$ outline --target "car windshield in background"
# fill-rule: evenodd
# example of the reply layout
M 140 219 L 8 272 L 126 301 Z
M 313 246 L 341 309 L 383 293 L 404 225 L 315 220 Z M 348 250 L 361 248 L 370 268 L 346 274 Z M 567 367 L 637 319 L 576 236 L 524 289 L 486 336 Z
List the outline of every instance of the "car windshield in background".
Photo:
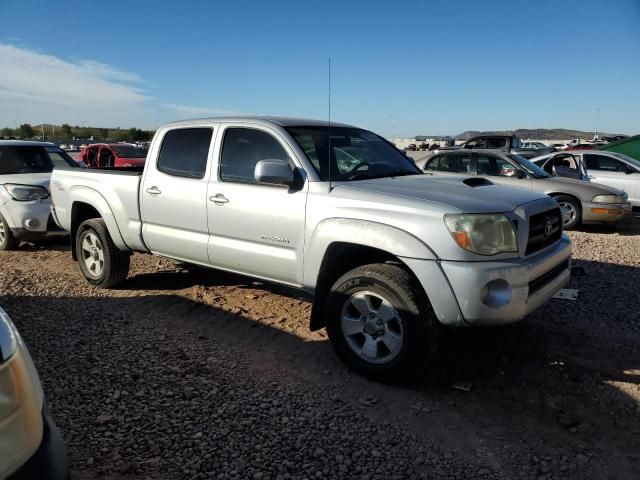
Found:
M 519 155 L 509 154 L 508 157 L 513 160 L 517 162 L 520 166 L 535 178 L 548 178 L 551 176 L 537 165 L 533 163 L 524 157 Z
M 143 148 L 130 145 L 118 145 L 112 147 L 115 152 L 118 156 L 122 158 L 146 158 L 148 150 Z
M 53 163 L 43 147 L 37 146 L 0 146 L 0 174 L 47 173 L 53 171 Z
M 372 132 L 356 128 L 340 127 L 290 127 L 286 129 L 293 137 L 304 152 L 323 181 L 328 181 L 331 172 L 331 181 L 350 181 L 406 175 L 416 175 L 421 173 L 414 163 L 400 152 L 388 142 Z

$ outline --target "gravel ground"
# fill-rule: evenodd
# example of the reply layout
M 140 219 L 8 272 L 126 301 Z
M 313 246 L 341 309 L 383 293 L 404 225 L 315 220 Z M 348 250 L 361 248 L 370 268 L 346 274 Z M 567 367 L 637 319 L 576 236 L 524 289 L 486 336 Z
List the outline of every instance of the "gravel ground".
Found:
M 86 285 L 64 244 L 24 245 L 16 252 L 0 252 L 0 304 L 9 312 L 29 345 L 43 382 L 50 407 L 68 443 L 73 479 L 183 478 L 258 479 L 319 478 L 413 478 L 640 479 L 640 229 L 628 227 L 618 233 L 603 227 L 573 233 L 577 270 L 571 286 L 580 290 L 579 301 L 554 300 L 518 324 L 502 328 L 450 332 L 432 368 L 420 383 L 400 388 L 371 383 L 349 372 L 334 356 L 324 332 L 308 333 L 309 299 L 287 289 L 213 271 L 188 272 L 173 262 L 135 254 L 129 280 L 118 290 L 102 291 Z M 459 381 L 473 382 L 471 392 L 451 388 Z

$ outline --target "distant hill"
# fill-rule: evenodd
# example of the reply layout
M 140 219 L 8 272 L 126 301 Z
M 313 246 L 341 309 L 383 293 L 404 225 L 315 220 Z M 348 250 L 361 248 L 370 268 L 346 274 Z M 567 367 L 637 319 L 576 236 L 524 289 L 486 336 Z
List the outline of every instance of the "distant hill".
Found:
M 576 138 L 589 139 L 593 138 L 593 132 L 589 132 L 567 129 L 518 129 L 506 131 L 466 131 L 454 137 L 459 140 L 466 140 L 472 137 L 480 135 L 510 135 L 514 134 L 522 139 L 550 140 L 555 139 L 572 139 Z M 606 136 L 617 135 L 602 132 L 599 132 L 599 136 Z

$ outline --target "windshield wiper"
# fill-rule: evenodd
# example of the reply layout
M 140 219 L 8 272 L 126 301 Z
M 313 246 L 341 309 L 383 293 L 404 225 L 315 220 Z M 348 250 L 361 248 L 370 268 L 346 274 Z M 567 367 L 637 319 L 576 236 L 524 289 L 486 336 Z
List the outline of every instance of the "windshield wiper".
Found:
M 420 172 L 413 171 L 407 170 L 399 169 L 395 171 L 377 175 L 373 175 L 361 174 L 353 177 L 348 181 L 366 180 L 384 178 L 392 178 L 401 176 L 416 175 L 420 175 Z

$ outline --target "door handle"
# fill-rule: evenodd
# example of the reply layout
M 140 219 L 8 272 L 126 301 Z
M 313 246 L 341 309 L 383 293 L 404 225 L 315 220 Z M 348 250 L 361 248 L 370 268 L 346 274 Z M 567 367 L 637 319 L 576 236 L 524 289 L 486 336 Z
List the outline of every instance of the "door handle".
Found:
M 213 202 L 218 205 L 221 205 L 229 202 L 229 200 L 222 194 L 219 193 L 214 196 L 210 196 L 209 199 L 212 203 Z
M 154 196 L 161 194 L 161 190 L 158 189 L 158 187 L 154 186 L 151 187 L 146 189 L 146 192 L 151 195 Z

